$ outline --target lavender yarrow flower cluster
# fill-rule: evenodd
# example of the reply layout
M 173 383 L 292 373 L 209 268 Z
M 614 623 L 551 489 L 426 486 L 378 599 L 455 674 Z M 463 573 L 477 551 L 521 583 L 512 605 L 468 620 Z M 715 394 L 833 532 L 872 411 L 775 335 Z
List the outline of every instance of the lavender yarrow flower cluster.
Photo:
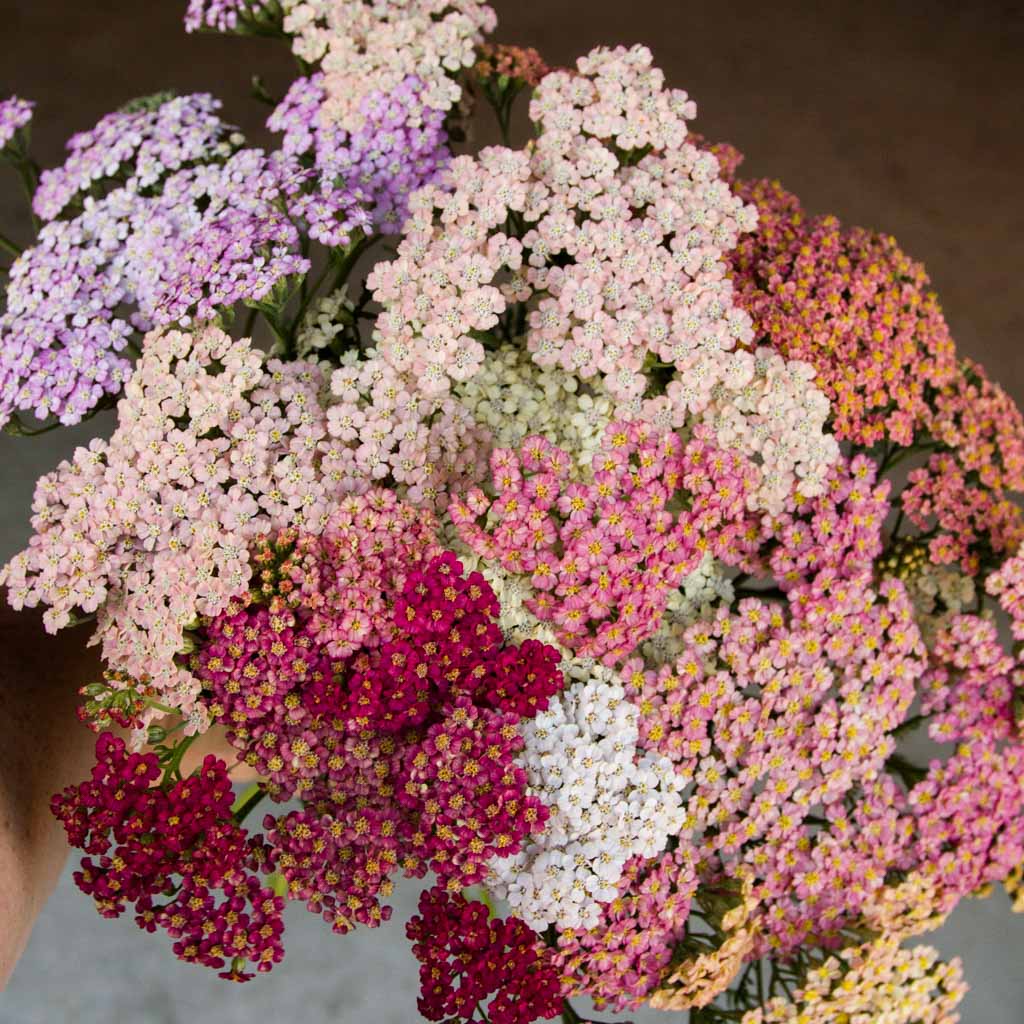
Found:
M 417 189 L 436 182 L 450 157 L 442 112 L 428 106 L 425 101 L 425 82 L 410 75 L 392 90 L 368 92 L 359 104 L 359 126 L 350 132 L 324 118 L 323 109 L 327 96 L 322 72 L 295 81 L 266 124 L 271 130 L 285 133 L 281 146 L 285 153 L 313 162 L 321 199 L 333 198 L 340 186 L 353 192 L 369 210 L 373 227 L 385 234 L 397 233 L 408 214 L 408 196 Z
M 43 171 L 33 202 L 34 211 L 42 220 L 54 220 L 74 202 L 92 194 L 99 183 L 111 182 L 136 191 L 153 187 L 164 177 L 191 164 L 225 158 L 242 143 L 241 135 L 217 116 L 221 103 L 207 93 L 180 96 L 159 95 L 143 99 L 105 116 L 92 129 L 74 135 L 67 145 L 70 155 L 62 166 Z
M 309 261 L 300 254 L 300 235 L 293 218 L 297 197 L 308 175 L 293 160 L 278 153 L 268 155 L 259 149 L 242 150 L 222 165 L 204 166 L 173 176 L 127 246 L 138 270 L 151 274 L 147 303 L 153 325 L 206 321 L 241 301 L 253 305 L 264 302 L 277 286 L 309 269 Z
M 185 28 L 188 33 L 209 29 L 221 32 L 231 32 L 237 28 L 240 15 L 243 16 L 252 9 L 248 0 L 190 0 L 185 19 Z
M 284 206 L 305 175 L 290 159 L 242 149 L 224 163 L 189 167 L 167 178 L 161 193 L 147 196 L 126 185 L 98 199 L 85 198 L 83 211 L 72 220 L 55 220 L 43 226 L 36 245 L 22 253 L 11 269 L 6 311 L 0 321 L 0 426 L 17 411 L 30 411 L 40 420 L 54 414 L 66 425 L 80 421 L 104 396 L 118 394 L 131 372 L 131 363 L 122 354 L 133 333 L 160 324 L 210 318 L 239 301 L 262 302 L 280 282 L 309 268 L 298 252 L 298 231 L 284 213 Z
M 31 120 L 34 106 L 33 102 L 15 96 L 11 96 L 0 102 L 0 150 L 5 150 L 20 130 L 27 126 Z

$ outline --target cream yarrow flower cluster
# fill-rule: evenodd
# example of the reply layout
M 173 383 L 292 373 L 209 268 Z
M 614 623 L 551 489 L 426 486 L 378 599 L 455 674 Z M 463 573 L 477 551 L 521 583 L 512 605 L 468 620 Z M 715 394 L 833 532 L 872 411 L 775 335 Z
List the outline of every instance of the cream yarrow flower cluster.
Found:
M 844 951 L 808 973 L 804 987 L 795 992 L 793 1001 L 777 998 L 743 1016 L 741 1024 L 847 1024 L 872 1021 L 888 1024 L 954 1024 L 961 1019 L 955 1009 L 966 992 L 959 959 L 944 963 L 934 948 L 925 945 L 904 951 L 896 938 L 885 937 Z
M 572 376 L 538 366 L 521 347 L 513 343 L 494 351 L 473 377 L 456 385 L 452 391 L 479 424 L 490 432 L 496 447 L 515 448 L 529 435 L 540 435 L 572 454 L 577 468 L 589 465 L 601 445 L 606 429 L 613 419 L 614 403 L 601 387 L 584 385 Z

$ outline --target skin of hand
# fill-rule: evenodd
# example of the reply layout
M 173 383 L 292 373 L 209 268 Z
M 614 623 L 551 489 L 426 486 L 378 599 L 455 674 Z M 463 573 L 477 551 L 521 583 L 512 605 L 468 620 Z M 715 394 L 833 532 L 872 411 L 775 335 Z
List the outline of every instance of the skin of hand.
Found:
M 41 614 L 35 611 L 12 612 L 4 599 L 0 616 L 0 848 L 0 988 L 5 986 L 29 938 L 34 921 L 57 881 L 68 851 L 63 829 L 50 812 L 50 797 L 68 785 L 86 778 L 91 767 L 96 736 L 77 719 L 78 687 L 101 677 L 98 649 L 86 647 L 89 627 L 76 627 L 51 636 L 44 632 Z
M 77 719 L 78 688 L 103 676 L 98 648 L 87 646 L 92 630 L 86 624 L 51 635 L 44 631 L 41 613 L 35 610 L 13 612 L 0 592 L 0 882 L 0 992 L 4 989 L 29 939 L 36 918 L 56 885 L 69 852 L 63 828 L 50 812 L 50 799 L 55 793 L 88 777 L 94 760 L 96 734 Z M 189 772 L 210 752 L 232 764 L 236 761 L 220 730 L 212 730 L 192 745 L 181 767 Z M 231 773 L 236 783 L 254 779 L 253 773 L 238 765 Z

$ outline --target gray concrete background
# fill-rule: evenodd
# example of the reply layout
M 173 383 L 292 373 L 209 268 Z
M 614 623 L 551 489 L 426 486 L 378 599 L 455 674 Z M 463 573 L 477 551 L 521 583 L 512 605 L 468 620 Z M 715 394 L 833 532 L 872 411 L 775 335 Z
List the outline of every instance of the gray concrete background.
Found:
M 1019 183 L 1024 151 L 1019 122 L 1024 111 L 1024 8 L 1020 3 L 944 0 L 813 0 L 678 2 L 674 0 L 496 0 L 502 40 L 536 45 L 552 63 L 567 63 L 597 43 L 647 42 L 675 85 L 686 88 L 698 102 L 698 129 L 711 138 L 730 140 L 748 154 L 747 173 L 778 177 L 814 210 L 835 212 L 845 220 L 890 231 L 929 268 L 961 350 L 982 361 L 1020 402 L 1024 397 L 1024 361 L 1020 354 L 1024 213 Z M 416 965 L 408 952 L 401 923 L 415 908 L 415 889 L 401 890 L 390 927 L 340 938 L 298 906 L 288 909 L 287 959 L 271 976 L 240 987 L 223 985 L 209 972 L 176 963 L 160 937 L 140 934 L 130 920 L 102 921 L 65 875 L 0 1003 L 1 1024 L 167 1024 L 293 1018 L 314 1024 L 415 1020 Z M 90 0 L 0 0 L 0 95 L 12 92 L 37 100 L 36 149 L 46 164 L 58 161 L 65 137 L 130 98 L 165 88 L 214 91 L 225 100 L 226 114 L 258 139 L 261 108 L 246 99 L 248 75 L 258 70 L 277 89 L 289 80 L 290 60 L 279 46 L 259 40 L 184 36 L 179 23 L 185 0 Z M 947 955 L 962 954 L 972 988 L 962 1013 L 967 1024 L 1021 1024 L 1024 1004 L 1024 917 L 1010 914 L 1002 894 L 963 905 L 935 940 Z M 28 538 L 27 516 L 35 477 L 108 425 L 96 422 L 29 442 L 0 437 L 4 505 L 0 514 L 0 557 L 5 559 Z M 0 178 L 0 225 L 27 238 L 13 181 Z M 665 1020 L 648 1011 L 634 1020 Z

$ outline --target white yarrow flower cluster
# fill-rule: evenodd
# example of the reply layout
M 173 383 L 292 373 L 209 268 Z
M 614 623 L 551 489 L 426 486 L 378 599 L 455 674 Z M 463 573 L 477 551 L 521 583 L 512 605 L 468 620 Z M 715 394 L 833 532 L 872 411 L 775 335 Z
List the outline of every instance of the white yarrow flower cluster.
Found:
M 654 856 L 664 849 L 669 836 L 678 834 L 684 822 L 680 791 L 687 783 L 667 758 L 638 754 L 638 709 L 626 697 L 624 687 L 612 671 L 590 662 L 563 663 L 568 685 L 564 692 L 551 700 L 548 709 L 522 725 L 525 748 L 518 758 L 526 770 L 531 789 L 552 811 L 544 832 L 513 858 L 494 858 L 488 886 L 536 931 L 555 923 L 560 928 L 592 928 L 600 924 L 602 903 L 614 899 L 626 862 L 634 856 Z
M 347 285 L 340 289 L 322 297 L 305 313 L 296 338 L 297 355 L 301 358 L 311 355 L 317 355 L 332 344 L 338 336 L 354 323 L 354 305 L 348 295 Z

